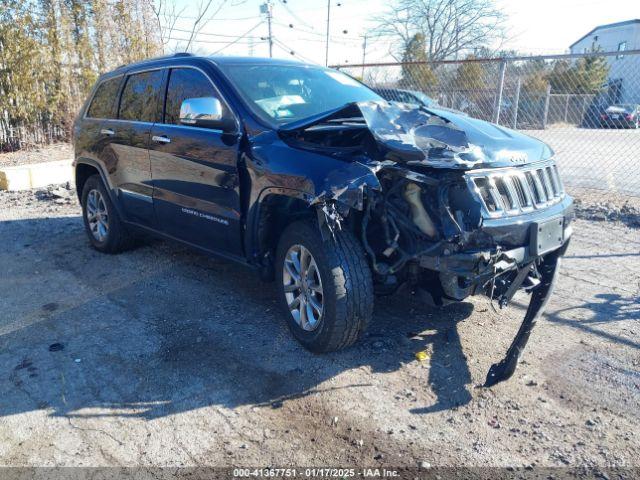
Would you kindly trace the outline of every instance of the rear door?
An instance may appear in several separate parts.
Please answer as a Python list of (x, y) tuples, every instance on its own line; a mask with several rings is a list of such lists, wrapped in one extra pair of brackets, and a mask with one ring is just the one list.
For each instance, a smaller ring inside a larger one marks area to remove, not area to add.
[(153, 123), (158, 119), (161, 109), (162, 90), (164, 70), (156, 69), (147, 71), (130, 73), (125, 78), (117, 111), (117, 118), (105, 120), (101, 125), (101, 133), (105, 147), (102, 152), (103, 162), (107, 167), (112, 185), (116, 189), (121, 208), (127, 220), (146, 226), (153, 227), (155, 220), (153, 209), (153, 187), (151, 183), (151, 170), (148, 146)]
[[(77, 157), (82, 157), (94, 160), (101, 164), (104, 172), (111, 170), (110, 165), (105, 164), (104, 160), (111, 157), (105, 151), (109, 144), (111, 138), (104, 134), (102, 127), (106, 120), (116, 119), (118, 97), (123, 79), (122, 74), (102, 80), (97, 86), (84, 116), (76, 122), (74, 129), (74, 141)], [(107, 187), (111, 187), (111, 179)]]
[(234, 116), (209, 77), (201, 70), (190, 67), (177, 67), (170, 70), (167, 87), (163, 121), (153, 126), (150, 145), (151, 165), (154, 189), (154, 208), (160, 230), (176, 238), (207, 249), (236, 256), (242, 256), (240, 212), (237, 133), (180, 124), (180, 107), (184, 99), (208, 97), (218, 98), (223, 106), (223, 116)]

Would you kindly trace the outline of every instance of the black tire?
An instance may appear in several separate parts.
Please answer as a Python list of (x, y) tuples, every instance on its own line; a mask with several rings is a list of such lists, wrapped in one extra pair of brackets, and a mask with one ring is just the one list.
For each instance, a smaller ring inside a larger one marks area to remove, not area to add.
[[(295, 338), (308, 350), (318, 353), (330, 352), (348, 347), (354, 344), (365, 330), (372, 315), (374, 298), (371, 273), (362, 247), (351, 232), (345, 231), (336, 232), (335, 239), (322, 240), (318, 225), (310, 221), (300, 221), (289, 225), (281, 235), (276, 254), (276, 275), (280, 301), (286, 314), (288, 325)], [(305, 330), (297, 323), (289, 309), (284, 289), (284, 267), (285, 257), (290, 248), (295, 245), (302, 245), (310, 252), (314, 259), (322, 282), (322, 292), (323, 312), (317, 328), (311, 331)]]
[[(131, 248), (134, 244), (134, 240), (125, 227), (119, 216), (103, 183), (100, 175), (96, 174), (87, 179), (83, 187), (81, 198), (81, 203), (83, 216), (83, 220), (86, 232), (92, 247), (101, 252), (113, 254), (122, 252)], [(93, 190), (97, 190), (100, 194), (106, 210), (108, 221), (108, 231), (103, 239), (99, 240), (94, 234), (91, 229), (87, 213), (87, 200), (89, 195)]]

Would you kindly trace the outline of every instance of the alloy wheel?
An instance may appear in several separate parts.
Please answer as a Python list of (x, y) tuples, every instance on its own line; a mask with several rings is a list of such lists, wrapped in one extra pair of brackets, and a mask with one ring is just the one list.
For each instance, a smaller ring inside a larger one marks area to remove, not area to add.
[(86, 218), (91, 232), (94, 238), (99, 242), (105, 241), (109, 232), (109, 218), (108, 213), (104, 199), (100, 191), (96, 189), (92, 189), (87, 195), (86, 212)]
[(321, 277), (315, 260), (309, 250), (302, 245), (296, 244), (289, 248), (285, 256), (283, 268), (283, 280), (285, 296), (289, 309), (296, 323), (305, 331), (313, 331), (320, 325), (323, 314), (323, 293)]

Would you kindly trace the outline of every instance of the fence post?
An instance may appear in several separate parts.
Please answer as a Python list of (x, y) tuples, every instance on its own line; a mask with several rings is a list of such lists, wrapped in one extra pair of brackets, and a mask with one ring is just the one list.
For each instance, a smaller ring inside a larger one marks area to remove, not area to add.
[(564, 113), (564, 123), (568, 123), (567, 122), (568, 113), (569, 109), (570, 96), (568, 93), (566, 96), (565, 110)]
[(499, 81), (497, 93), (496, 103), (494, 107), (493, 123), (498, 124), (500, 119), (500, 112), (501, 108), (504, 85), (505, 74), (507, 65), (506, 60), (503, 60), (500, 65)]
[(546, 129), (547, 125), (548, 116), (550, 99), (551, 91), (551, 85), (549, 84), (548, 83), (546, 91), (544, 107), (543, 116), (542, 129)]
[(516, 87), (514, 102), (513, 125), (513, 129), (517, 129), (518, 112), (519, 108), (519, 104), (521, 85), (521, 79), (522, 78), (518, 77)]
[(580, 120), (579, 119), (580, 124), (584, 124), (585, 122), (585, 115), (587, 107), (587, 97), (585, 96), (583, 96), (582, 107), (581, 109)]

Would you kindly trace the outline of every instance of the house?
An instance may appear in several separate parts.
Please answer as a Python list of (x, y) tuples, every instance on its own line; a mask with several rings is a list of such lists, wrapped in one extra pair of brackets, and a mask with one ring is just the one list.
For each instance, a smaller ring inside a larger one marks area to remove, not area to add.
[(640, 104), (640, 54), (624, 54), (625, 51), (640, 50), (640, 18), (625, 21), (597, 26), (570, 46), (571, 54), (588, 53), (592, 51), (619, 52), (618, 55), (607, 57), (610, 69), (608, 77), (609, 95), (612, 103), (633, 103)]

